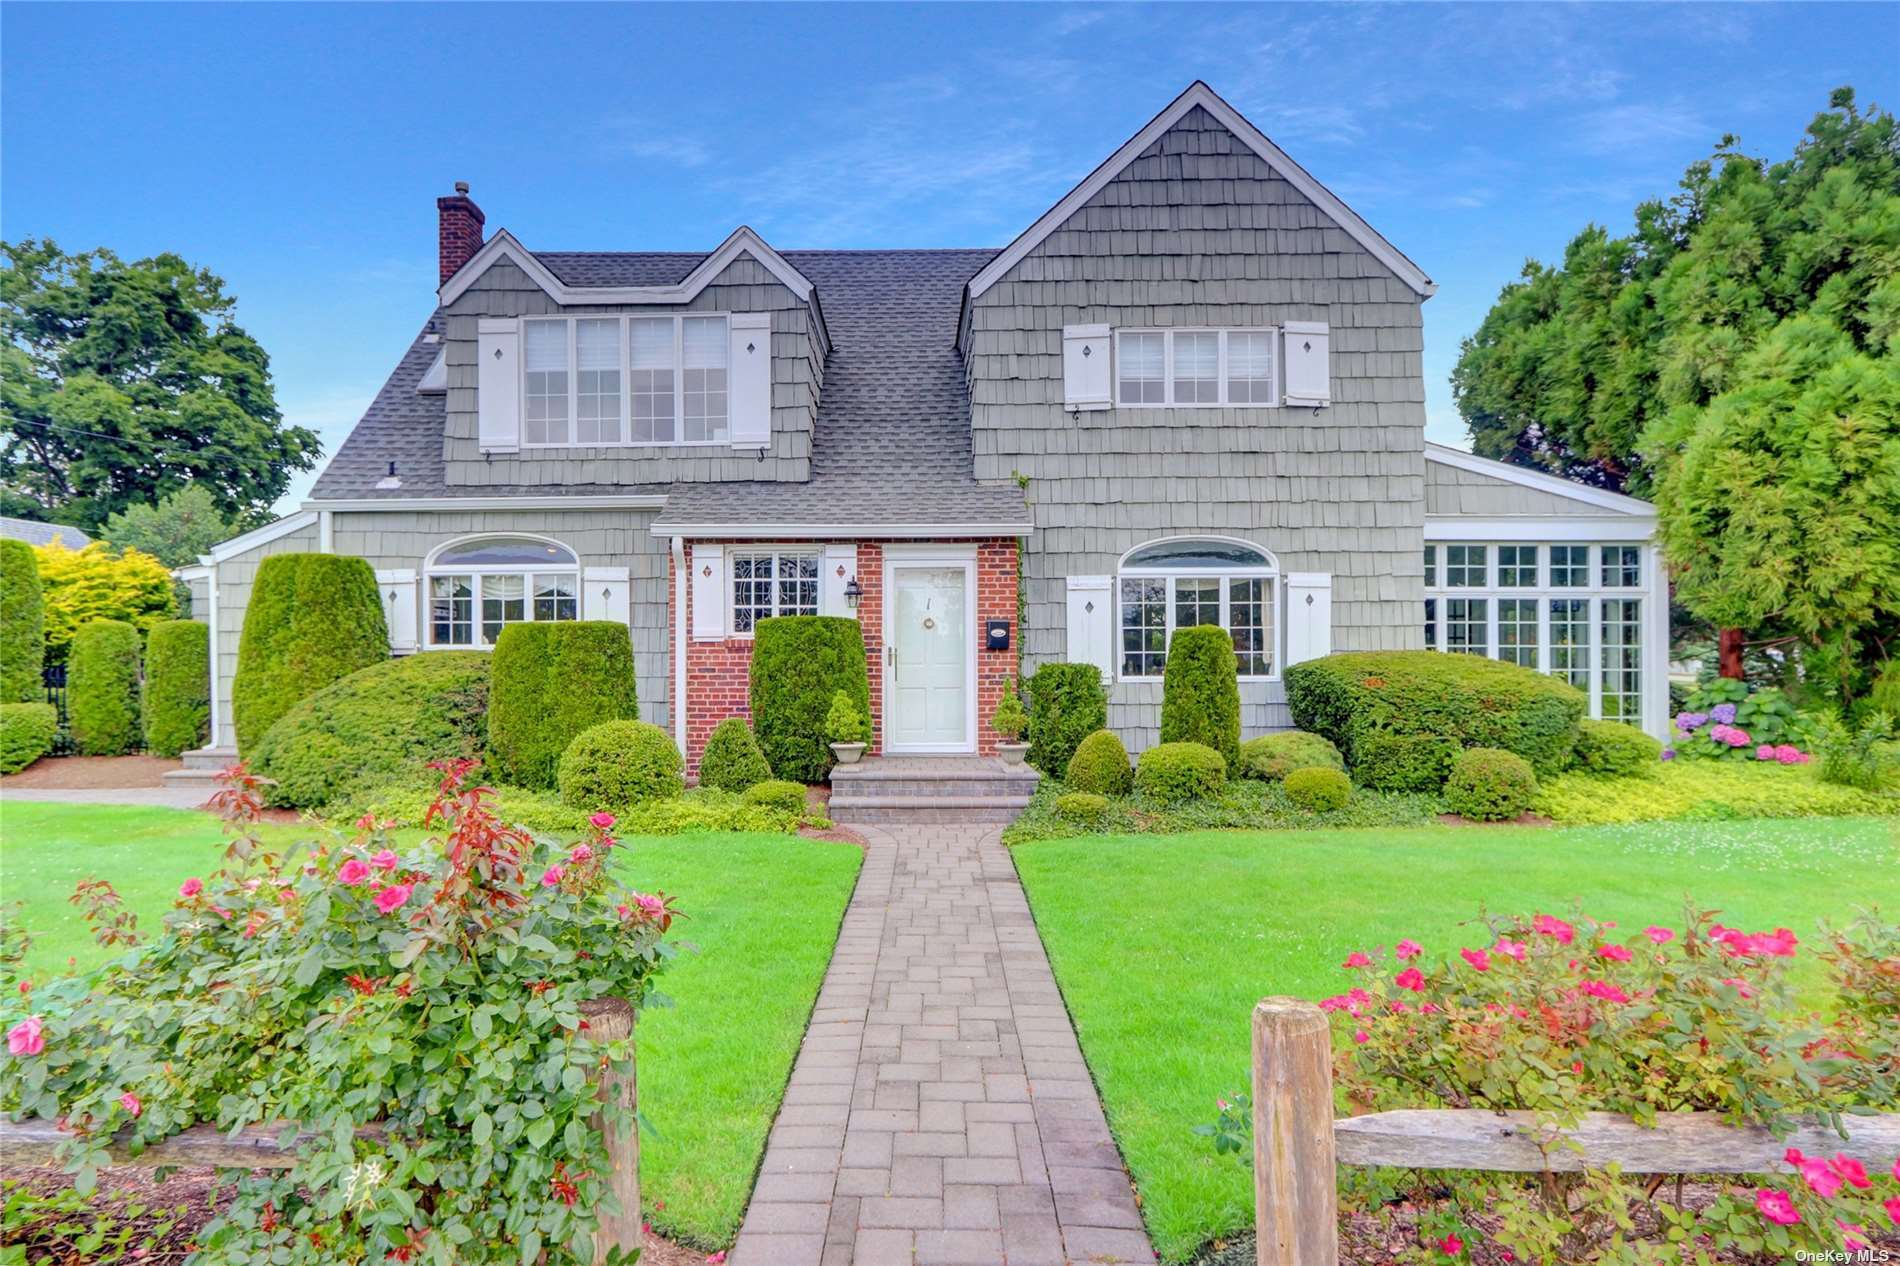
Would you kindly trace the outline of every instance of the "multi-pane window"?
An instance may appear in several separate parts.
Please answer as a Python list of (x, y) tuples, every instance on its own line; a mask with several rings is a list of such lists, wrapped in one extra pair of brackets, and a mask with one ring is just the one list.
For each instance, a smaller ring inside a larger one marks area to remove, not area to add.
[(1445, 586), (1453, 588), (1483, 588), (1487, 582), (1487, 547), (1483, 545), (1466, 545), (1455, 544), (1446, 546), (1445, 573)]
[(1641, 638), (1640, 599), (1602, 598), (1600, 658), (1601, 668), (1601, 715), (1603, 719), (1639, 725), (1641, 718)]
[(776, 616), (819, 614), (820, 558), (817, 553), (761, 551), (736, 553), (731, 556), (733, 607), (732, 631), (739, 634), (751, 634), (759, 620)]
[(593, 319), (576, 321), (576, 379), (575, 441), (580, 445), (620, 443), (621, 390), (620, 321)]
[(1427, 544), (1424, 548), (1424, 583), (1427, 588), (1437, 587), (1437, 546), (1433, 544)]
[(1548, 610), (1550, 654), (1548, 671), (1581, 690), (1588, 691), (1590, 678), (1589, 650), (1590, 642), (1590, 600), (1582, 598), (1552, 598)]
[(1499, 598), (1498, 603), (1497, 626), (1497, 658), (1534, 670), (1538, 665), (1539, 625), (1538, 600), (1522, 598)]
[(1601, 583), (1604, 588), (1635, 588), (1641, 584), (1641, 564), (1640, 545), (1605, 545), (1600, 547), (1601, 557)]
[(1511, 545), (1498, 545), (1498, 586), (1502, 588), (1536, 588), (1538, 583), (1538, 545)]
[(727, 374), (728, 342), (725, 318), (692, 317), (683, 319), (683, 439), (688, 443), (719, 441), (727, 439), (728, 405)]
[(636, 442), (668, 443), (675, 439), (675, 394), (674, 321), (670, 318), (657, 319), (634, 319), (629, 324), (630, 343), (632, 439)]
[(1481, 598), (1452, 598), (1445, 601), (1445, 650), (1454, 653), (1485, 655), (1489, 653), (1488, 614), (1488, 600)]
[(1265, 678), (1275, 672), (1273, 606), (1276, 578), (1271, 561), (1262, 552), (1237, 542), (1195, 539), (1169, 539), (1138, 548), (1125, 558), (1119, 584), (1120, 675), (1125, 678), (1160, 678), (1164, 672), (1169, 641), (1178, 629), (1210, 624), (1227, 630), (1235, 648), (1238, 674), (1244, 678)]
[(1188, 330), (1118, 331), (1116, 336), (1117, 400), (1122, 405), (1168, 405), (1189, 407), (1274, 405), (1278, 395), (1275, 347), (1278, 332), (1274, 329)]
[(521, 621), (578, 620), (578, 564), (576, 556), (563, 545), (526, 538), (496, 537), (462, 542), (440, 551), (429, 566), (427, 579), (429, 644), (433, 646), (493, 646), (506, 626)]
[(1554, 588), (1587, 588), (1590, 584), (1590, 547), (1586, 545), (1554, 545), (1550, 545), (1550, 585)]
[(528, 446), (602, 446), (627, 444), (722, 443), (729, 438), (729, 331), (725, 316), (538, 318), (523, 322), (523, 443)]
[(1437, 619), (1439, 600), (1435, 598), (1426, 598), (1425, 603), (1425, 645), (1427, 649), (1434, 650), (1438, 649), (1438, 623)]
[(523, 435), (527, 444), (568, 444), (569, 366), (568, 321), (530, 321), (525, 327), (523, 361), (524, 370)]

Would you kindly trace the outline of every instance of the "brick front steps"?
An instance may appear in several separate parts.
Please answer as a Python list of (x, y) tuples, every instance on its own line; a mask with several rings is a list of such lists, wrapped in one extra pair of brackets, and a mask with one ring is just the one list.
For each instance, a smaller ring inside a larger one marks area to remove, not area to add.
[(996, 757), (956, 756), (901, 756), (869, 758), (856, 765), (833, 768), (830, 815), (840, 823), (883, 825), (958, 823), (998, 824), (1013, 821), (1027, 805), (1040, 779), (1035, 770), (1023, 764), (1008, 764)]

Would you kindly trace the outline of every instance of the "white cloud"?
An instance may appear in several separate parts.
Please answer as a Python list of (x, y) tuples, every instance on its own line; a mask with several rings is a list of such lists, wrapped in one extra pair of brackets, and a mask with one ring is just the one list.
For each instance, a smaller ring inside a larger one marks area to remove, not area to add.
[(1678, 100), (1667, 102), (1634, 102), (1585, 111), (1568, 123), (1554, 126), (1554, 133), (1568, 132), (1573, 142), (1587, 153), (1603, 156), (1619, 155), (1692, 141), (1714, 144), (1723, 129), (1709, 122), (1699, 107)]
[(1051, 24), (1052, 33), (1060, 37), (1075, 34), (1102, 21), (1105, 15), (1100, 9), (1069, 9), (1060, 14)]

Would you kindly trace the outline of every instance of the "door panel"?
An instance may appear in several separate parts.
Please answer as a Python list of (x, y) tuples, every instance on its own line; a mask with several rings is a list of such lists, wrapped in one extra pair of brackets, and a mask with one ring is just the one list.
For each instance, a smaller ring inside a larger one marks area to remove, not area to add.
[(890, 741), (895, 747), (952, 748), (967, 745), (969, 626), (965, 567), (898, 566), (893, 569), (896, 596), (893, 611), (892, 716)]

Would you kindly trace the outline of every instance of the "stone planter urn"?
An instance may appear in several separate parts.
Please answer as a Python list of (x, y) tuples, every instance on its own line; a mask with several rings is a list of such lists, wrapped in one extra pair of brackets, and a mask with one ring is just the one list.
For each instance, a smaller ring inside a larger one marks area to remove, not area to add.
[(996, 745), (996, 753), (1007, 765), (1020, 765), (1024, 763), (1025, 757), (1030, 744), (1026, 742), (1018, 741), (1014, 742), (1002, 741)]
[(843, 765), (855, 765), (859, 762), (868, 748), (868, 744), (862, 742), (850, 743), (841, 743), (833, 742), (829, 746), (837, 763)]

